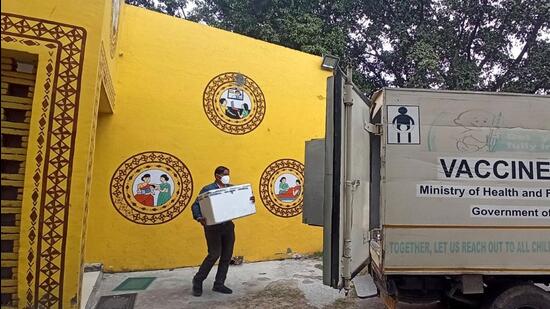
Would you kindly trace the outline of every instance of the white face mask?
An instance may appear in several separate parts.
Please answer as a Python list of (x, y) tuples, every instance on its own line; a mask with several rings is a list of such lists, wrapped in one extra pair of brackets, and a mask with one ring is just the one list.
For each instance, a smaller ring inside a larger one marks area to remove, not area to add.
[(229, 184), (230, 180), (230, 177), (227, 175), (225, 175), (220, 178), (221, 183), (223, 183), (225, 185)]

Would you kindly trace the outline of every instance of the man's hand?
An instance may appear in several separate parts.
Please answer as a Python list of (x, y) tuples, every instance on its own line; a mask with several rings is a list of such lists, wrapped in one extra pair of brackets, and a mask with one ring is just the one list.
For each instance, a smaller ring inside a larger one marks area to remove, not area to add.
[(255, 203), (255, 197), (253, 196), (251, 196), (250, 199), (251, 202)]
[(206, 218), (202, 217), (201, 217), (196, 220), (200, 223), (202, 224), (200, 225), (206, 226)]

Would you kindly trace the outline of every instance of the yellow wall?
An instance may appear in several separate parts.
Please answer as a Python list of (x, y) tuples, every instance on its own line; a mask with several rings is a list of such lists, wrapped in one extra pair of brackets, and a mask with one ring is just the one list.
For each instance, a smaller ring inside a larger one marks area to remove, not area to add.
[[(307, 253), (321, 250), (321, 229), (304, 226), (299, 215), (287, 218), (275, 216), (264, 207), (260, 192), (260, 177), (271, 163), (281, 159), (304, 161), (304, 141), (324, 135), (325, 81), (328, 74), (320, 70), (320, 58), (204, 26), (122, 4), (117, 49), (111, 50), (112, 7), (116, 0), (49, 0), (8, 0), (2, 2), (2, 48), (37, 54), (39, 59), (30, 128), (21, 217), (18, 281), (19, 307), (36, 306), (70, 308), (78, 306), (83, 261), (103, 263), (108, 271), (166, 268), (199, 264), (207, 252), (202, 229), (191, 217), (191, 204), (201, 187), (211, 182), (213, 169), (218, 165), (226, 165), (232, 170), (232, 183), (252, 183), (257, 199), (257, 215), (236, 220), (237, 241), (234, 255), (243, 255), (247, 261), (286, 257), (288, 247), (294, 252)], [(145, 151), (165, 152), (184, 162), (193, 179), (192, 199), (183, 212), (170, 221), (154, 225), (139, 224), (124, 217), (116, 210), (110, 194), (113, 175), (125, 160)], [(215, 76), (226, 72), (240, 72), (258, 84), (266, 103), (265, 115), (259, 126), (247, 134), (236, 135), (223, 132), (209, 121), (203, 108), (203, 94), (206, 86)], [(59, 128), (66, 129), (64, 136), (53, 134)], [(36, 270), (37, 263), (52, 273)], [(62, 180), (54, 187), (54, 175)], [(52, 290), (41, 287), (47, 281)], [(75, 33), (86, 37), (74, 39)], [(68, 116), (77, 120), (62, 121)], [(65, 84), (67, 89), (53, 88)], [(58, 209), (54, 217), (49, 210)], [(54, 146), (59, 137), (63, 143)], [(51, 236), (45, 234), (53, 226)], [(12, 24), (22, 22), (22, 27)]]
[[(19, 307), (35, 306), (71, 308), (77, 306), (81, 271), (83, 239), (83, 222), (85, 215), (87, 177), (93, 132), (94, 113), (97, 109), (96, 86), (101, 31), (105, 1), (71, 0), (2, 0), (2, 14), (16, 14), (21, 16), (11, 16), (3, 22), (25, 20), (31, 28), (43, 22), (44, 29), (36, 31), (9, 26), (2, 33), (2, 38), (11, 37), (19, 41), (2, 41), (2, 48), (28, 52), (39, 55), (38, 71), (32, 113), (23, 196), (18, 282)], [(67, 71), (62, 63), (69, 53), (73, 53), (71, 62), (74, 68), (68, 71), (76, 77), (65, 90), (76, 91), (67, 95), (67, 101), (60, 101), (59, 107), (54, 107), (54, 99), (61, 100), (63, 90), (54, 88), (54, 81), (61, 85), (59, 73)], [(49, 126), (53, 132), (63, 126), (69, 132), (62, 142), (69, 147), (61, 150), (62, 158), (70, 160), (69, 164), (50, 163), (46, 175), (44, 161), (57, 157), (54, 143), (58, 140), (47, 132)], [(67, 180), (62, 180), (56, 189), (61, 194), (56, 202), (47, 192), (54, 184), (50, 178), (57, 169), (57, 176), (67, 175)], [(55, 121), (55, 117), (61, 115), (63, 108), (67, 108), (67, 114), (76, 119), (76, 127), (73, 131), (73, 121), (61, 123)], [(54, 222), (51, 246), (47, 240), (48, 222)], [(50, 277), (43, 272), (36, 271), (37, 262), (46, 269), (51, 270)], [(53, 216), (47, 209), (53, 207), (61, 207), (62, 211)], [(60, 69), (48, 75), (47, 64)], [(46, 125), (41, 129), (39, 124), (41, 116), (45, 114)], [(40, 198), (35, 206), (32, 197), (35, 191)], [(75, 39), (71, 34), (86, 34), (83, 39)], [(43, 218), (33, 216), (33, 208), (39, 214), (42, 209)], [(36, 141), (44, 137), (45, 142), (41, 147)], [(35, 284), (42, 285), (48, 283), (47, 287), (35, 289)], [(37, 243), (41, 243), (42, 256), (38, 253)], [(62, 258), (55, 251), (64, 252), (66, 257)], [(72, 43), (75, 48), (72, 52), (68, 51)], [(43, 111), (43, 101), (49, 102)], [(73, 109), (70, 105), (77, 102), (77, 106)], [(70, 159), (70, 151), (74, 151), (74, 156)], [(38, 153), (43, 160), (36, 160)], [(27, 293), (33, 296), (29, 301)], [(61, 247), (65, 238), (65, 248)], [(52, 257), (49, 265), (49, 252)], [(48, 147), (48, 135), (51, 143)]]
[[(87, 238), (86, 262), (101, 262), (110, 271), (166, 268), (199, 264), (207, 253), (202, 227), (191, 218), (191, 202), (177, 218), (163, 224), (151, 225), (137, 224), (123, 217), (114, 207), (110, 195), (110, 185), (113, 175), (121, 163), (139, 153), (147, 151), (161, 151), (171, 154), (185, 163), (193, 178), (193, 202), (201, 187), (213, 181), (213, 169), (218, 165), (225, 165), (231, 168), (232, 183), (251, 183), (257, 199), (257, 215), (235, 221), (237, 238), (234, 255), (242, 255), (249, 261), (287, 257), (287, 248), (303, 253), (319, 251), (322, 246), (321, 229), (302, 225), (300, 215), (289, 218), (276, 217), (264, 207), (258, 192), (260, 177), (269, 164), (280, 159), (293, 159), (304, 163), (304, 141), (324, 136), (325, 86), (327, 73), (320, 70), (320, 58), (238, 35), (126, 5), (119, 35), (116, 84), (116, 108), (114, 114), (99, 116)], [(265, 117), (259, 126), (249, 134), (235, 135), (222, 132), (209, 121), (203, 109), (203, 91), (211, 79), (224, 72), (239, 72), (254, 80), (262, 90), (266, 103)]]

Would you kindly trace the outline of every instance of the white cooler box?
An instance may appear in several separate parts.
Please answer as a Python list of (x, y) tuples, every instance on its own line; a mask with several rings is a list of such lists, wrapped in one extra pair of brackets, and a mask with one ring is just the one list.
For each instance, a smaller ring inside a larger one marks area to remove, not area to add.
[(209, 225), (218, 224), (238, 218), (251, 215), (256, 213), (255, 205), (250, 199), (253, 195), (251, 185), (249, 184), (242, 185), (234, 186), (209, 191), (199, 195), (198, 199), (202, 215), (206, 220), (206, 224)]

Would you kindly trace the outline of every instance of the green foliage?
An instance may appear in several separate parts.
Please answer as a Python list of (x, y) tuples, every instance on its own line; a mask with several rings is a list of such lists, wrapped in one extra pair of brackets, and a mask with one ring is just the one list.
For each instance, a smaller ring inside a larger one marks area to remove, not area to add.
[(341, 28), (328, 23), (320, 13), (320, 9), (315, 1), (301, 0), (223, 0), (221, 1), (196, 1), (197, 6), (190, 17), (191, 20), (200, 21), (213, 26), (242, 34), (273, 43), (315, 54), (319, 54), (337, 51), (343, 52), (345, 45), (345, 35)]
[(158, 0), (160, 1), (152, 0), (126, 0), (126, 3), (137, 6), (142, 7), (159, 12), (178, 17), (186, 18), (184, 9), (186, 8), (187, 4), (187, 0)]
[[(349, 65), (356, 69), (354, 79), (367, 94), (383, 86), (539, 93), (550, 93), (550, 1), (542, 0), (312, 0), (195, 0), (193, 8), (186, 18), (259, 39), (317, 55), (330, 54), (340, 56), (343, 66)], [(127, 2), (172, 14), (182, 11), (187, 4), (186, 0), (158, 0), (158, 5), (152, 0), (127, 0)]]

